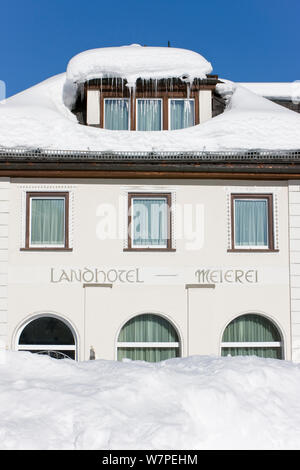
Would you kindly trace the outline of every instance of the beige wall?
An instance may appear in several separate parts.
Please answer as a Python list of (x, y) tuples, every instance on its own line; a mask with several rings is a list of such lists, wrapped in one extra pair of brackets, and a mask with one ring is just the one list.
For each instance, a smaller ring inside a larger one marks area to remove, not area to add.
[[(131, 317), (140, 313), (158, 313), (171, 320), (177, 328), (182, 340), (182, 354), (220, 354), (221, 335), (228, 322), (240, 314), (257, 312), (267, 316), (277, 324), (283, 336), (286, 359), (291, 359), (290, 322), (289, 264), (288, 219), (288, 189), (286, 183), (215, 181), (193, 180), (189, 181), (105, 180), (13, 180), (11, 184), (11, 197), (9, 253), (9, 313), (7, 342), (9, 347), (15, 348), (18, 329), (30, 316), (50, 312), (68, 320), (77, 334), (80, 360), (88, 359), (90, 345), (94, 347), (98, 358), (114, 359), (116, 352), (116, 339), (121, 326)], [(126, 227), (126, 214), (121, 198), (126, 198), (127, 191), (170, 191), (177, 207), (174, 217), (173, 231), (179, 231), (182, 207), (188, 215), (189, 208), (199, 204), (200, 223), (197, 229), (200, 246), (191, 250), (191, 242), (184, 238), (176, 239), (176, 251), (163, 253), (143, 252), (124, 252), (124, 236), (101, 241), (96, 233), (99, 228), (101, 203), (121, 208), (118, 215), (117, 229)], [(24, 246), (25, 219), (24, 214), (26, 190), (30, 191), (67, 190), (71, 192), (70, 232), (73, 252), (24, 252), (19, 249)], [(276, 245), (280, 251), (274, 253), (231, 253), (227, 251), (230, 241), (230, 192), (259, 191), (274, 194)], [(97, 269), (110, 270), (139, 269), (140, 279), (145, 282), (113, 282), (113, 287), (83, 287), (83, 282), (51, 282), (51, 267), (54, 280), (58, 280), (63, 268), (69, 274), (71, 269)], [(254, 270), (258, 272), (258, 283), (217, 283), (215, 289), (196, 288), (186, 289), (186, 284), (198, 283), (194, 272), (203, 268)], [(169, 274), (169, 278), (160, 275)]]

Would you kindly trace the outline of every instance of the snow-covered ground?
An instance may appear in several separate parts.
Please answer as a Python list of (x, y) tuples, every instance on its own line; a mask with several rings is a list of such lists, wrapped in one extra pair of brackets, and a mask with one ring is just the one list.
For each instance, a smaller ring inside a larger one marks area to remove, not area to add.
[(263, 449), (300, 449), (300, 366), (287, 361), (249, 357), (223, 358), (203, 356), (175, 359), (155, 364), (140, 362), (120, 362), (100, 360), (78, 363), (68, 360), (57, 360), (24, 352), (7, 352), (5, 361), (0, 367), (0, 449)]

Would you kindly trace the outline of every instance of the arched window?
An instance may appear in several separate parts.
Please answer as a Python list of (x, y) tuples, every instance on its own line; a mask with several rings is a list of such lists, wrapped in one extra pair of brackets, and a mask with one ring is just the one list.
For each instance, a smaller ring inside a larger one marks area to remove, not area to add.
[(282, 359), (283, 357), (283, 352), (281, 336), (276, 326), (269, 320), (263, 316), (255, 314), (245, 314), (233, 320), (225, 329), (222, 340), (222, 356), (232, 355), (230, 356), (242, 355), (249, 356), (254, 355), (260, 357)]
[(118, 354), (118, 360), (125, 358), (136, 360), (141, 360), (151, 362), (156, 362), (180, 356), (180, 344), (178, 335), (175, 329), (170, 322), (160, 316), (152, 314), (143, 314), (135, 317), (128, 321), (123, 327), (119, 335), (117, 344)]
[(29, 351), (33, 353), (46, 354), (58, 359), (67, 357), (72, 359), (76, 359), (76, 346), (74, 336), (69, 326), (63, 321), (57, 318), (50, 316), (42, 316), (31, 321), (25, 326), (20, 335), (18, 345), (18, 350)]

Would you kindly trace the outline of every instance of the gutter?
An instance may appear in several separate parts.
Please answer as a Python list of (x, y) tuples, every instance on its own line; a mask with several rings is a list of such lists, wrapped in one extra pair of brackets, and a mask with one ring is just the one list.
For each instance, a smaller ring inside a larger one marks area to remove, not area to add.
[(0, 148), (0, 176), (11, 177), (19, 177), (94, 178), (200, 178), (267, 179), (300, 179), (300, 150), (283, 150), (277, 151), (263, 150), (212, 152), (203, 151), (197, 152), (108, 152), (30, 149), (6, 149)]

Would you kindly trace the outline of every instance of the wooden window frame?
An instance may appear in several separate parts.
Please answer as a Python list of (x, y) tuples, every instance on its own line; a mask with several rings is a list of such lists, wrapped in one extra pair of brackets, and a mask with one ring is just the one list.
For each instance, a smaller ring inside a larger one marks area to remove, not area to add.
[[(20, 249), (22, 251), (73, 251), (69, 246), (69, 192), (41, 192), (37, 191), (35, 192), (26, 192), (26, 217), (25, 240), (25, 247)], [(42, 198), (64, 198), (65, 202), (65, 215), (64, 246), (52, 246), (48, 245), (42, 246), (35, 246), (30, 244), (30, 237), (31, 215), (31, 199), (35, 197)]]
[[(124, 251), (147, 252), (175, 252), (176, 250), (172, 248), (172, 197), (171, 193), (139, 193), (128, 193), (128, 218), (127, 222), (128, 242), (128, 247), (124, 249)], [(167, 202), (168, 209), (167, 218), (167, 235), (168, 233), (167, 246), (160, 248), (156, 247), (154, 248), (148, 247), (136, 247), (132, 246), (131, 230), (132, 222), (132, 200), (135, 198), (165, 198)]]
[(200, 122), (200, 114), (199, 91), (203, 89), (211, 89), (213, 88), (202, 86), (200, 89), (191, 89), (189, 96), (187, 96), (187, 91), (158, 91), (155, 93), (146, 91), (142, 92), (138, 91), (130, 94), (130, 90), (125, 86), (122, 93), (112, 90), (110, 91), (106, 88), (102, 90), (100, 86), (90, 85), (85, 88), (87, 94), (87, 89), (94, 90), (99, 90), (100, 121), (99, 125), (93, 125), (93, 127), (99, 127), (104, 129), (104, 99), (129, 99), (129, 130), (136, 131), (136, 117), (137, 99), (162, 99), (162, 130), (169, 130), (169, 99), (194, 99), (194, 118), (195, 122), (194, 125), (198, 125)]
[[(228, 250), (228, 252), (244, 252), (257, 253), (276, 252), (280, 251), (275, 249), (274, 244), (274, 227), (273, 204), (273, 194), (259, 193), (243, 193), (241, 194), (231, 194), (231, 249)], [(235, 200), (239, 199), (266, 199), (268, 202), (268, 246), (260, 248), (255, 247), (251, 248), (244, 248), (240, 246), (235, 247)]]

